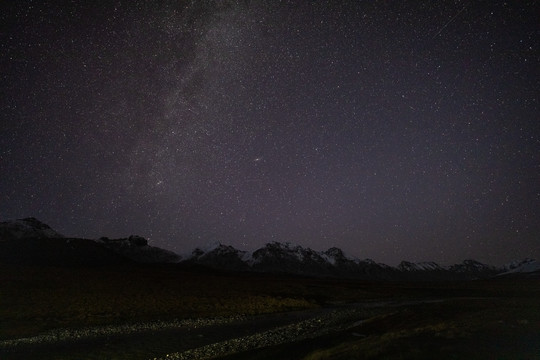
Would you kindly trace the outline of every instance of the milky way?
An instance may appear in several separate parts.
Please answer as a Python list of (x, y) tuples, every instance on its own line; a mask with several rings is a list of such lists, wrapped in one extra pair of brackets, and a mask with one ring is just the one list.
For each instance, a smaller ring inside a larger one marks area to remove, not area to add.
[(336, 246), (357, 257), (386, 262), (433, 260), (446, 264), (472, 258), (495, 264), (523, 257), (540, 257), (540, 195), (539, 50), (538, 1), (457, 1), (164, 1), (56, 2), (27, 0), (0, 4), (1, 127), (0, 140), (0, 218), (7, 219), (35, 216), (66, 235), (85, 237), (143, 235), (153, 244), (179, 252), (215, 241), (251, 250), (271, 241), (287, 241), (320, 250)]

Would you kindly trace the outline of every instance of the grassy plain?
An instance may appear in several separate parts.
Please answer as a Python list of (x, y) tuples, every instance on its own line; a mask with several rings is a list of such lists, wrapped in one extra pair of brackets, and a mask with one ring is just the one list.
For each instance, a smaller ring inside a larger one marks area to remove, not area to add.
[[(308, 278), (280, 275), (217, 272), (199, 268), (188, 269), (171, 266), (129, 266), (84, 268), (28, 267), (0, 265), (0, 339), (9, 339), (35, 335), (53, 328), (76, 328), (97, 325), (122, 324), (140, 321), (271, 313), (359, 302), (404, 301), (411, 299), (411, 305), (397, 307), (385, 306), (373, 308), (371, 317), (350, 329), (312, 340), (306, 340), (232, 356), (227, 359), (272, 359), (277, 358), (310, 359), (432, 359), (436, 353), (438, 359), (540, 359), (540, 279), (505, 279), (459, 282), (404, 282), (400, 283)], [(426, 300), (421, 305), (416, 300)]]
[(86, 268), (26, 267), (1, 265), (0, 270), (0, 339), (35, 335), (42, 331), (54, 328), (67, 328), (165, 319), (225, 316), (240, 314), (260, 314), (312, 308), (333, 301), (348, 302), (372, 296), (372, 292), (354, 281), (341, 281), (263, 274), (225, 273), (203, 269), (184, 269), (171, 266), (127, 266)]

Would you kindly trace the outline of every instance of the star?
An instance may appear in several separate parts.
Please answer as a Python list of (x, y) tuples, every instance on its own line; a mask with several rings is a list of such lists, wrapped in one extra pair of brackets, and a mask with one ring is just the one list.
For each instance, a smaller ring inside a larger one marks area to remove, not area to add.
[(2, 197), (0, 217), (9, 219), (36, 216), (65, 235), (88, 238), (123, 237), (133, 234), (152, 237), (154, 245), (186, 252), (209, 241), (256, 248), (270, 241), (286, 241), (320, 250), (336, 246), (350, 254), (394, 265), (403, 260), (457, 263), (468, 257), (496, 265), (522, 257), (540, 257), (540, 182), (540, 130), (538, 119), (538, 2), (420, 2), (411, 0), (386, 2), (196, 1), (180, 1), (173, 6), (156, 2), (111, 4), (73, 0), (67, 8), (51, 2), (11, 1), (1, 6), (5, 24), (0, 35), (0, 125), (0, 186)]

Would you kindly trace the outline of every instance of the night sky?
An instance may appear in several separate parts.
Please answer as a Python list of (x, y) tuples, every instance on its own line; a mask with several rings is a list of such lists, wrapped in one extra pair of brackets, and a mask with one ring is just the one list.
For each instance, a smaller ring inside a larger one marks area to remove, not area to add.
[(351, 255), (396, 265), (400, 260), (420, 261), (433, 260), (445, 265), (471, 258), (496, 265), (518, 258), (540, 258), (540, 212), (539, 1), (127, 1), (43, 1), (3, 1), (0, 7), (0, 220), (34, 216), (65, 235), (90, 238), (140, 235), (148, 238), (151, 244), (181, 253), (217, 241), (250, 251), (272, 241), (290, 242), (322, 251), (335, 245)]

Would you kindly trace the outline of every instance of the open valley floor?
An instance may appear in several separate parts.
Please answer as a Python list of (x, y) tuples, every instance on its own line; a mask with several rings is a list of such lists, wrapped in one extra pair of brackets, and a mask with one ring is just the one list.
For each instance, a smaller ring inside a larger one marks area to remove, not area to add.
[(0, 358), (5, 359), (273, 359), (429, 359), (436, 355), (440, 359), (540, 359), (540, 282), (538, 277), (520, 277), (454, 282), (375, 282), (269, 274), (220, 272), (202, 268), (182, 268), (172, 265), (126, 265), (110, 267), (39, 267), (2, 265), (0, 273)]

